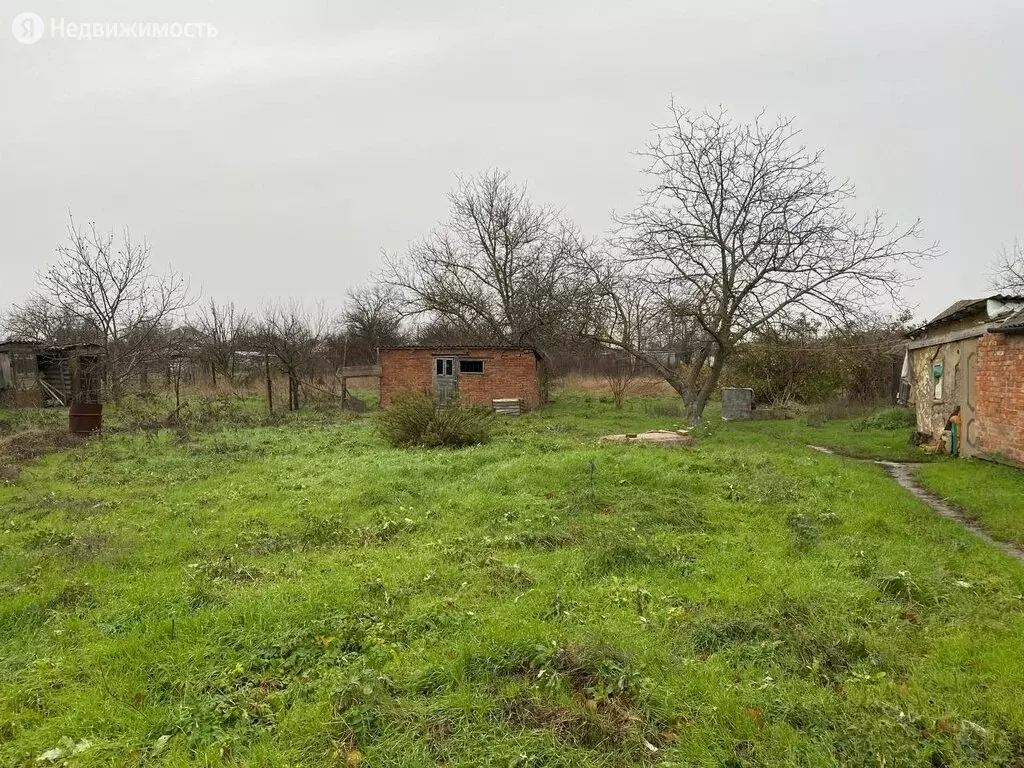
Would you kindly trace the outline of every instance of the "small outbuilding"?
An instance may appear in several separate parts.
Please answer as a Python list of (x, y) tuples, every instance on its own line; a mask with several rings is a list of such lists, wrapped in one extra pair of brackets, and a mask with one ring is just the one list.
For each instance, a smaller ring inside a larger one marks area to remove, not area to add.
[(958, 301), (927, 323), (908, 334), (908, 349), (903, 371), (905, 399), (916, 408), (917, 432), (925, 441), (940, 442), (952, 417), (958, 416), (958, 454), (966, 456), (984, 454), (1024, 464), (1024, 296), (997, 294), (981, 298)]
[(102, 348), (95, 344), (74, 344), (54, 346), (31, 341), (8, 340), (0, 344), (0, 404), (13, 407), (68, 406), (72, 403), (100, 403), (102, 377)]
[(450, 403), (457, 397), (460, 402), (490, 406), (502, 412), (515, 412), (514, 404), (518, 404), (518, 410), (530, 410), (540, 405), (545, 400), (546, 378), (542, 356), (532, 347), (463, 345), (459, 346), (397, 346), (383, 347), (378, 350), (380, 405), (386, 408), (402, 393), (430, 392), (442, 403)]

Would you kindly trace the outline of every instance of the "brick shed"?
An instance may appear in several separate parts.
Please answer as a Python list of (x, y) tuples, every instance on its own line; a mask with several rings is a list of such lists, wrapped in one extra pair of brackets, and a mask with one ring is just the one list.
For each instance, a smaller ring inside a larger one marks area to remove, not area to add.
[(955, 410), (959, 408), (962, 425), (961, 455), (986, 455), (1024, 464), (1024, 296), (998, 294), (989, 297), (959, 301), (910, 335), (905, 376), (909, 386), (909, 401), (915, 405), (918, 431), (938, 440)]
[(527, 347), (472, 346), (400, 346), (381, 348), (379, 352), (380, 402), (382, 407), (390, 406), (396, 395), (409, 392), (433, 392), (443, 403), (457, 395), (461, 402), (490, 405), (496, 400), (519, 399), (526, 410), (537, 407), (544, 400), (545, 378), (542, 359), (535, 349)]

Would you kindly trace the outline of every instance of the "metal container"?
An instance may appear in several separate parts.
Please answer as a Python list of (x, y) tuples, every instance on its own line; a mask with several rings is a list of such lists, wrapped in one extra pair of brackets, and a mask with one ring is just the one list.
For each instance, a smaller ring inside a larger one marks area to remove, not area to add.
[(99, 433), (102, 427), (102, 403), (72, 402), (69, 413), (69, 432), (73, 434), (90, 435)]

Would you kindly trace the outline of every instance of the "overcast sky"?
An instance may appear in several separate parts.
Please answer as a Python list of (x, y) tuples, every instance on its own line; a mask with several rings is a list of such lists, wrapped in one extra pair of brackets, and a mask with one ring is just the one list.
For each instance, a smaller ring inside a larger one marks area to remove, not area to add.
[[(44, 2), (0, 0), (0, 312), (26, 295), (65, 233), (67, 214), (149, 238), (157, 264), (173, 263), (202, 293), (253, 307), (270, 298), (297, 297), (339, 303), (345, 291), (368, 280), (384, 250), (399, 251), (442, 219), (455, 175), (499, 166), (528, 184), (535, 199), (557, 205), (593, 236), (607, 231), (611, 211), (631, 208), (642, 180), (635, 151), (667, 112), (668, 98), (697, 109), (721, 105), (743, 119), (761, 110), (794, 117), (809, 145), (822, 148), (831, 171), (856, 183), (859, 208), (884, 210), (903, 222), (921, 217), (926, 237), (939, 241), (947, 254), (928, 268), (907, 299), (918, 315), (931, 315), (957, 298), (986, 291), (986, 268), (1001, 245), (1024, 235), (1024, 5), (1020, 0), (706, 0), (487, 2), (210, 2)], [(15, 41), (10, 22), (27, 10), (53, 22), (193, 22), (214, 24), (220, 34), (211, 39), (68, 39), (47, 35), (31, 45)]]

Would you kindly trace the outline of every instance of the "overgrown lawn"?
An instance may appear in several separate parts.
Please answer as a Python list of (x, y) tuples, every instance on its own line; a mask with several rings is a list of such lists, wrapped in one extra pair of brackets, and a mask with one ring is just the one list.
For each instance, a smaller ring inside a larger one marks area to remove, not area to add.
[(320, 420), (210, 432), (119, 434), (31, 462), (0, 490), (0, 765), (39, 765), (47, 755), (76, 765), (571, 766), (654, 765), (1009, 765), (1024, 759), (1024, 659), (1024, 568), (915, 501), (874, 466), (813, 453), (784, 424), (722, 425), (711, 417), (693, 449), (596, 445), (599, 435), (681, 424), (676, 401), (637, 398), (620, 412), (596, 398), (565, 394), (539, 414), (501, 420), (490, 444), (459, 450), (391, 449), (374, 433), (372, 415), (335, 424)]

